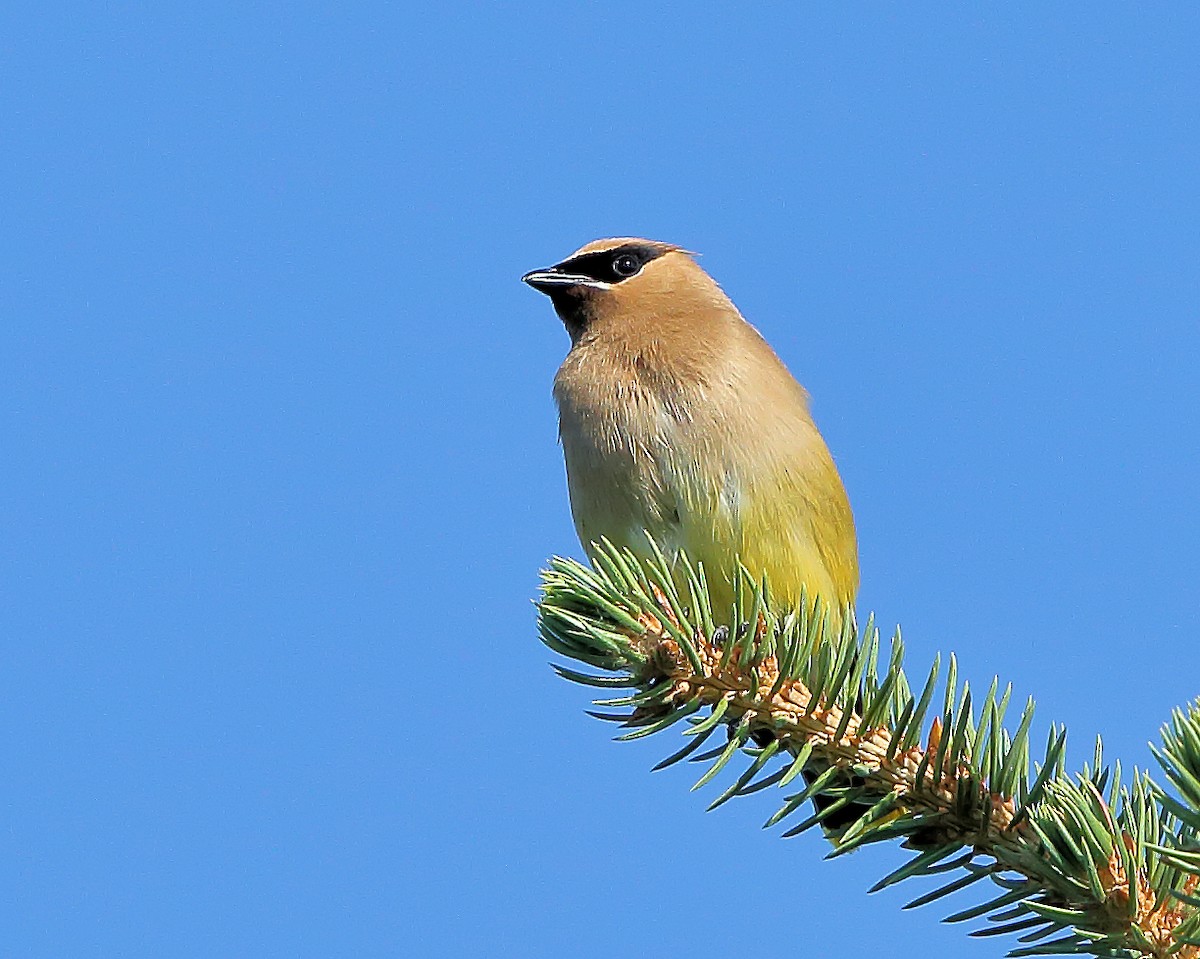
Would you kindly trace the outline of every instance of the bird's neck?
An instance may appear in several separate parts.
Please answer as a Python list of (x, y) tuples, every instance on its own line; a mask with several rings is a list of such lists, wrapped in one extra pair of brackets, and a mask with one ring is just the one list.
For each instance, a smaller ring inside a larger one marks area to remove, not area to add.
[(728, 355), (736, 337), (735, 320), (722, 314), (676, 305), (665, 299), (660, 307), (643, 309), (635, 316), (615, 316), (597, 315), (575, 343), (571, 352), (580, 354), (579, 359), (589, 363), (595, 362), (607, 366), (608, 373), (624, 379), (635, 379), (651, 386), (660, 383), (692, 383), (708, 381)]

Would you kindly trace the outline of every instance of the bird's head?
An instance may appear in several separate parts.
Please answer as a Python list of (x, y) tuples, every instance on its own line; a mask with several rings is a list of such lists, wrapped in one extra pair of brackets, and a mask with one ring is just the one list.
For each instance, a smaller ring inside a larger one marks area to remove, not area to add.
[(573, 342), (577, 342), (589, 329), (604, 323), (651, 322), (674, 316), (694, 315), (696, 310), (726, 301), (716, 284), (695, 262), (689, 252), (673, 244), (637, 238), (608, 238), (590, 242), (554, 266), (529, 272), (522, 278), (525, 283), (550, 297)]

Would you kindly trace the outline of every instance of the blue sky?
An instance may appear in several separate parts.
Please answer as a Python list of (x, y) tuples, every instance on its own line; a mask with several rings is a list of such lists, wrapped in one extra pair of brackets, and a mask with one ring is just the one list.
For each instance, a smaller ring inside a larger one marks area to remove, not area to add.
[(1068, 724), (1078, 761), (1098, 731), (1125, 764), (1142, 763), (1170, 708), (1200, 693), (1198, 509), (1200, 367), (1198, 16), (1181, 5), (1021, 4), (986, 10), (634, 4), (105, 4), (0, 14), (0, 363), (0, 562), (3, 953), (14, 956), (612, 956), (664, 951), (723, 957), (766, 935), (790, 953), (999, 956), (1005, 947), (936, 923), (949, 909), (898, 910), (927, 886), (864, 895), (901, 853), (881, 848), (825, 864), (819, 836), (784, 841), (759, 827), (776, 805), (765, 793), (704, 813), (718, 786), (690, 795), (695, 770), (649, 771), (679, 740), (610, 744), (611, 729), (583, 715), (587, 692), (554, 678), (533, 626), (538, 569), (552, 553), (576, 554), (548, 386), (568, 343), (548, 304), (518, 277), (604, 234), (646, 235), (691, 247), (808, 388), (856, 509), (863, 567), (862, 608), (904, 626), (911, 673), (923, 674), (936, 651), (955, 651), (974, 685), (998, 675), (1039, 702), (1038, 737), (1052, 720)]

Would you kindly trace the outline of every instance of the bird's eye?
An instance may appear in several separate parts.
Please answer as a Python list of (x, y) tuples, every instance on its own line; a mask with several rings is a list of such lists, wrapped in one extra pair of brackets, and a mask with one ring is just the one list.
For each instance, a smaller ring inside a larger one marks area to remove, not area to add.
[(640, 270), (641, 264), (637, 257), (631, 254), (625, 253), (614, 258), (612, 265), (612, 269), (619, 277), (626, 278), (633, 276)]

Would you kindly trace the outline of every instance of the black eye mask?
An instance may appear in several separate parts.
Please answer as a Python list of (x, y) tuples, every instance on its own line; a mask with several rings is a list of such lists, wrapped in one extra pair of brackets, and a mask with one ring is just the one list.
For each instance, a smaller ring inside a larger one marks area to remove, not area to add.
[(603, 251), (582, 254), (557, 264), (554, 268), (564, 273), (584, 276), (604, 283), (615, 284), (638, 274), (647, 263), (667, 252), (659, 247), (639, 244), (628, 244)]

